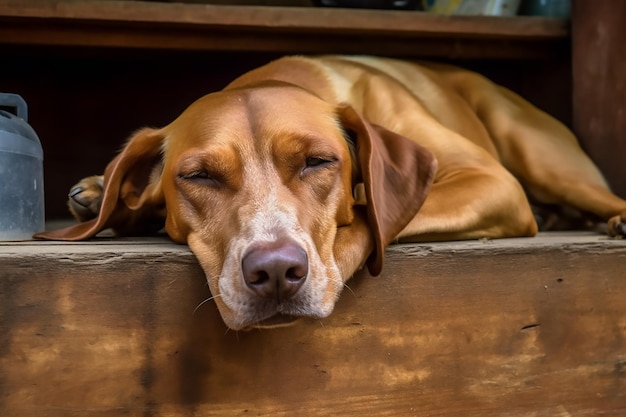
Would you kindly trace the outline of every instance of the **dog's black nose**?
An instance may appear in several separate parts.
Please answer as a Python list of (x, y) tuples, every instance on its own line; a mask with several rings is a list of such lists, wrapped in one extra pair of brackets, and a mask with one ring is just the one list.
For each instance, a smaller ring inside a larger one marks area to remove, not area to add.
[(283, 239), (277, 241), (258, 244), (251, 248), (244, 256), (242, 260), (242, 270), (244, 279), (247, 285), (262, 297), (275, 298), (279, 301), (289, 298), (296, 294), (306, 279), (308, 272), (308, 256), (301, 246), (290, 240)]

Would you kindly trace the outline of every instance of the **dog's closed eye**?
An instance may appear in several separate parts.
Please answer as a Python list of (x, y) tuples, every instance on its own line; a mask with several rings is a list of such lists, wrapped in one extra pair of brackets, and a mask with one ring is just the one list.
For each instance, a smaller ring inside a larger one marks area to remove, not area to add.
[(222, 186), (223, 182), (219, 175), (212, 174), (207, 171), (203, 170), (196, 170), (198, 171), (182, 172), (178, 174), (178, 178), (185, 181), (192, 182), (198, 185), (201, 185), (213, 187), (217, 187)]
[(310, 156), (305, 159), (305, 165), (300, 172), (300, 178), (302, 179), (313, 176), (317, 177), (318, 174), (334, 172), (334, 168), (338, 166), (337, 164), (338, 158), (333, 156)]
[(306, 160), (306, 167), (319, 167), (330, 164), (336, 161), (337, 159), (333, 157), (308, 157)]

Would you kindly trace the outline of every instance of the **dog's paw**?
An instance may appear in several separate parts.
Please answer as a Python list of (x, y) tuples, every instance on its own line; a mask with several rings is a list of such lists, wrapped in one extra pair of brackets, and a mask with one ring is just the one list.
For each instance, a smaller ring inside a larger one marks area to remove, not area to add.
[(70, 211), (76, 219), (82, 222), (97, 217), (101, 205), (103, 194), (103, 176), (91, 176), (83, 179), (72, 187), (68, 195), (68, 206)]
[(608, 220), (608, 234), (613, 237), (626, 236), (626, 210), (620, 215), (615, 216)]

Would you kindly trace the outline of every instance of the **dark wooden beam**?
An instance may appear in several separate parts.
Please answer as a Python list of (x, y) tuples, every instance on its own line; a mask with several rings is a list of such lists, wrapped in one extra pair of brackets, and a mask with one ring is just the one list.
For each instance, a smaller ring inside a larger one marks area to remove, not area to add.
[(587, 151), (604, 173), (615, 192), (626, 198), (626, 165), (622, 160), (626, 152), (626, 27), (622, 18), (626, 15), (626, 2), (610, 0), (599, 0), (591, 2), (583, 0), (574, 0), (573, 5), (572, 61), (573, 73), (573, 127)]

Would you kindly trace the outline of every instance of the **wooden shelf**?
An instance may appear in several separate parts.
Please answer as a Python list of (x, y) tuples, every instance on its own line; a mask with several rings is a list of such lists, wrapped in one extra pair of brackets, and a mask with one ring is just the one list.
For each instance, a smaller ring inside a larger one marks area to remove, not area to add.
[(81, 243), (39, 242), (0, 245), (0, 416), (49, 416), (190, 415), (319, 416), (559, 416), (624, 415), (626, 404), (624, 381), (626, 369), (626, 282), (622, 271), (626, 260), (626, 242), (595, 234), (542, 234), (538, 238), (400, 245), (389, 247), (383, 275), (374, 279), (362, 273), (349, 282), (333, 314), (325, 320), (304, 320), (288, 328), (234, 333), (226, 330), (213, 302), (202, 303), (209, 295), (204, 276), (189, 248), (163, 239), (100, 239)]
[(439, 16), (419, 12), (341, 9), (331, 8), (240, 6), (229, 6), (131, 1), (63, 1), (9, 0), (0, 3), (0, 42), (4, 44), (135, 48), (220, 51), (267, 51), (285, 53), (368, 53), (431, 56), (458, 58), (541, 58), (569, 52), (569, 21), (533, 17)]

